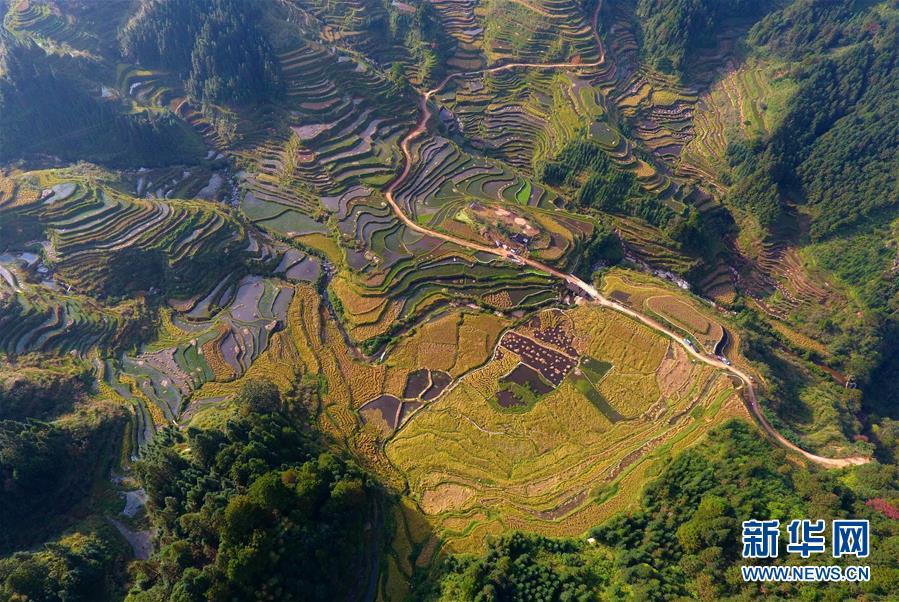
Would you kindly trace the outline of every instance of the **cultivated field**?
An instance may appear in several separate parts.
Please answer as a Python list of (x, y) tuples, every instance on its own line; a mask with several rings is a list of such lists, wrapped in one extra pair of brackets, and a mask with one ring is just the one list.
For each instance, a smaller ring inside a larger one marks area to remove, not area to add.
[(714, 316), (716, 310), (687, 295), (669, 290), (652, 279), (638, 273), (621, 270), (614, 270), (604, 276), (602, 290), (604, 295), (625, 305), (654, 316), (674, 327), (707, 353), (716, 353), (719, 349), (719, 345), (725, 342), (725, 331), (722, 325)]
[[(99, 95), (132, 111), (177, 117), (200, 134), (207, 154), (193, 165), (111, 172), (86, 165), (0, 175), (0, 219), (20, 225), (13, 231), (0, 222), (0, 351), (13, 358), (35, 352), (65, 354), (91, 368), (98, 377), (98, 395), (129, 406), (133, 417), (128, 448), (136, 452), (163, 426), (223, 426), (234, 409), (229, 401), (249, 379), (269, 378), (285, 391), (301, 381), (313, 419), (333, 443), (404, 495), (384, 522), (394, 530), (380, 591), (383, 598), (402, 599), (416, 568), (428, 568), (445, 551), (479, 551), (486, 536), (519, 529), (555, 536), (579, 536), (616, 512), (637, 507), (642, 486), (668, 459), (729, 417), (746, 413), (732, 378), (690, 358), (682, 347), (619, 313), (572, 300), (560, 279), (518, 261), (519, 254), (566, 273), (577, 268), (600, 225), (615, 229), (632, 261), (680, 275), (702, 273), (702, 294), (724, 303), (735, 300), (734, 274), (723, 260), (710, 267), (670, 238), (664, 225), (638, 213), (595, 211), (568, 195), (574, 182), (552, 186), (542, 170), (574, 141), (595, 142), (616, 169), (634, 178), (634, 191), (674, 218), (719, 213), (728, 140), (761, 138), (773, 130), (794, 86), (773, 64), (728, 65), (715, 84), (703, 92), (641, 64), (630, 3), (604, 2), (599, 13), (602, 43), (590, 27), (594, 4), (560, 0), (433, 0), (423, 4), (358, 0), (273, 2), (292, 30), (272, 38), (285, 95), (257, 107), (194, 106), (175, 74), (134, 64), (109, 64)], [(650, 276), (615, 268), (604, 273), (600, 293), (664, 323), (705, 353), (727, 353), (737, 363), (739, 339), (710, 305)], [(116, 34), (78, 34), (57, 3), (12, 0), (5, 20), (8, 31), (58, 53), (75, 55)], [(767, 247), (758, 252), (762, 265), (777, 266), (775, 290), (759, 307), (785, 320), (800, 307), (837, 298), (813, 283), (800, 255)], [(429, 20), (434, 38), (411, 49), (401, 34), (410, 20)], [(780, 336), (822, 355), (827, 350), (803, 333), (775, 320)], [(439, 84), (418, 137), (406, 138), (417, 126), (420, 93)], [(799, 434), (825, 443), (834, 434), (810, 419)], [(515, 253), (507, 258), (465, 247), (464, 242)], [(560, 63), (564, 66), (504, 68), (513, 63)], [(703, 60), (731, 56), (726, 43)], [(410, 221), (397, 218), (392, 199)]]
[[(411, 497), (393, 543), (392, 587), (400, 588), (412, 564), (428, 565), (437, 550), (475, 550), (486, 535), (515, 527), (555, 535), (578, 535), (610, 513), (635, 505), (644, 474), (673, 450), (688, 445), (725, 417), (744, 413), (731, 380), (705, 365), (691, 363), (680, 347), (617, 313), (592, 306), (537, 311), (515, 324), (482, 310), (462, 308), (437, 314), (398, 339), (379, 364), (355, 356), (312, 288), (298, 284), (288, 309), (286, 324), (244, 374), (229, 382), (207, 382), (194, 393), (188, 418), (198, 423), (226, 419), (229, 409), (218, 401), (235, 392), (247, 378), (266, 376), (287, 387), (294, 371), (321, 374), (318, 423), (335, 438), (346, 443), (360, 461), (397, 486), (408, 485)], [(502, 407), (496, 394), (504, 389), (533, 392), (523, 407)]]
[[(536, 314), (545, 324), (528, 323), (506, 334), (490, 363), (463, 377), (444, 397), (417, 412), (388, 442), (385, 451), (391, 463), (406, 478), (411, 494), (450, 550), (474, 549), (485, 535), (515, 527), (556, 535), (581, 533), (604, 516), (635, 503), (639, 481), (632, 480), (673, 447), (685, 445), (726, 416), (743, 411), (730, 380), (706, 366), (691, 363), (681, 349), (646, 328), (611, 311), (584, 306), (562, 312), (555, 310)], [(514, 374), (522, 364), (534, 368), (552, 388), (523, 411), (493, 403), (506, 375)], [(560, 361), (565, 351), (571, 354), (571, 363)], [(527, 341), (506, 341), (510, 334)]]

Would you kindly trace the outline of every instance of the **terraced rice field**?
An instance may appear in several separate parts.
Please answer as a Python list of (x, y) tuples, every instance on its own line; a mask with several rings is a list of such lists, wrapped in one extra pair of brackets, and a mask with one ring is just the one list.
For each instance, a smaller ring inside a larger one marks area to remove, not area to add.
[(276, 259), (272, 249), (257, 242), (240, 223), (217, 206), (199, 201), (136, 198), (121, 191), (121, 181), (115, 180), (116, 188), (106, 182), (107, 174), (91, 168), (64, 170), (48, 170), (17, 174), (15, 180), (4, 178), (4, 193), (0, 201), (0, 219), (21, 225), (10, 242), (31, 250), (0, 255), (1, 295), (9, 310), (5, 312), (2, 347), (12, 356), (35, 351), (74, 353), (83, 357), (95, 349), (113, 349), (129, 345), (129, 340), (144, 327), (149, 314), (143, 298), (121, 302), (115, 301), (132, 281), (141, 290), (162, 286), (171, 295), (195, 295), (208, 290), (235, 265), (245, 261), (262, 266)]
[(482, 53), (484, 29), (475, 13), (479, 4), (474, 0), (433, 0), (432, 4), (436, 10), (444, 31), (455, 41), (456, 45), (451, 55), (447, 60), (447, 67), (454, 70), (464, 71), (475, 70), (483, 66), (486, 60)]
[(296, 286), (284, 328), (270, 336), (270, 344), (244, 374), (231, 381), (208, 381), (195, 391), (191, 404), (199, 404), (196, 413), (188, 416), (189, 420), (201, 420), (210, 412), (221, 413), (224, 409), (214, 405), (203, 407), (204, 400), (221, 400), (237, 391), (246, 379), (265, 376), (286, 387), (291, 381), (295, 370), (320, 374), (325, 384), (318, 416), (320, 426), (337, 439), (346, 442), (361, 460), (388, 480), (396, 481), (399, 477), (390, 467), (381, 451), (381, 442), (419, 410), (440, 400), (448, 393), (458, 375), (467, 373), (489, 360), (502, 328), (509, 322), (500, 317), (466, 308), (448, 311), (420, 325), (400, 340), (395, 351), (387, 354), (383, 363), (375, 363), (359, 356), (348, 346), (337, 324), (323, 306), (320, 297), (311, 287)]
[[(112, 365), (106, 380), (116, 387), (122, 396), (147, 409), (154, 418), (154, 426), (179, 421), (185, 414), (188, 418), (197, 410), (188, 402), (194, 393), (208, 383), (234, 382), (248, 372), (264, 352), (275, 344), (276, 335), (287, 327), (288, 315), (295, 293), (293, 282), (313, 280), (318, 270), (314, 260), (294, 250), (287, 250), (275, 272), (286, 280), (251, 275), (240, 278), (226, 277), (207, 294), (177, 303), (177, 308), (166, 312), (160, 337), (136, 355), (125, 355)], [(284, 366), (285, 371), (292, 370), (289, 364)]]
[[(321, 200), (335, 215), (349, 271), (334, 278), (329, 289), (340, 302), (349, 333), (359, 343), (387, 332), (398, 320), (415, 320), (424, 314), (449, 302), (477, 301), (502, 309), (532, 306), (558, 298), (558, 284), (542, 273), (530, 270), (523, 272), (494, 256), (481, 257), (453, 244), (411, 231), (397, 219), (380, 195), (360, 186), (335, 197), (325, 197)], [(446, 224), (447, 229), (465, 225), (455, 220), (458, 210), (479, 193), (483, 199), (487, 193), (475, 190), (476, 183), (461, 178), (457, 186), (464, 186), (468, 193), (448, 191), (444, 197), (424, 189), (442, 181), (439, 172), (429, 171), (402, 189), (406, 199), (429, 199), (424, 203), (441, 202), (431, 220), (435, 224)], [(564, 230), (557, 221), (563, 217), (550, 215), (540, 221), (546, 233), (543, 248), (534, 251), (562, 259), (578, 244), (569, 230)], [(581, 228), (582, 236), (588, 234), (592, 225), (570, 217), (570, 224)], [(499, 187), (493, 185), (492, 194), (509, 203), (499, 192)], [(482, 234), (470, 229), (465, 231), (474, 240)]]
[[(413, 564), (424, 566), (432, 562), (441, 538), (443, 550), (475, 550), (486, 535), (515, 527), (556, 535), (577, 535), (605, 516), (635, 504), (643, 474), (673, 450), (691, 444), (712, 425), (743, 410), (731, 382), (706, 365), (690, 363), (682, 349), (638, 323), (593, 306), (541, 311), (513, 328), (513, 332), (553, 352), (577, 357), (560, 381), (544, 394), (526, 411), (507, 411), (490, 401), (507, 381), (529, 376), (522, 361), (540, 363), (509, 350), (501, 341), (511, 323), (495, 315), (467, 308), (448, 311), (429, 320), (402, 337), (379, 365), (356, 358), (313, 290), (299, 285), (287, 313), (287, 324), (247, 372), (232, 382), (207, 382), (192, 396), (199, 409), (190, 419), (201, 420), (222, 399), (248, 378), (265, 375), (285, 384), (290, 381), (289, 369), (318, 372), (326, 383), (318, 423), (340, 441), (345, 441), (361, 461), (398, 487), (407, 482), (412, 496), (393, 543), (394, 581), (409, 573)], [(438, 395), (429, 395), (435, 384), (440, 387)]]
[[(415, 122), (414, 102), (385, 78), (381, 66), (362, 57), (366, 55), (408, 66), (408, 59), (365, 31), (364, 23), (383, 17), (383, 8), (363, 1), (337, 3), (288, 3), (291, 16), (323, 31), (323, 39), (303, 38), (280, 50), (279, 58), (287, 90), (286, 112), (240, 114), (235, 130), (225, 139), (171, 85), (164, 74), (124, 65), (119, 69), (118, 93), (145, 107), (168, 107), (194, 125), (214, 148), (239, 165), (241, 208), (255, 225), (292, 238), (337, 235), (346, 272), (334, 280), (331, 291), (341, 306), (349, 335), (360, 343), (388, 333), (397, 321), (415, 320), (452, 299), (471, 300), (504, 310), (535, 306), (556, 298), (557, 292), (543, 274), (526, 272), (510, 290), (502, 290), (512, 277), (506, 265), (409, 232), (394, 218), (379, 191), (393, 176), (400, 159), (398, 139)], [(527, 250), (534, 258), (563, 268), (570, 265), (593, 228), (589, 222), (557, 211), (562, 199), (530, 178), (535, 163), (553, 154), (584, 129), (605, 122), (607, 92), (619, 84), (614, 65), (601, 62), (595, 67), (565, 70), (514, 69), (481, 76), (459, 78), (439, 96), (440, 119), (451, 134), (458, 131), (476, 152), (462, 149), (457, 142), (439, 135), (421, 138), (416, 144), (414, 170), (395, 194), (420, 224), (471, 240)], [(451, 62), (473, 68), (512, 60), (535, 61), (561, 60), (593, 64), (602, 54), (579, 5), (571, 2), (526, 2), (502, 0), (480, 8), (465, 2), (435, 3), (441, 24), (456, 44)], [(656, 165), (635, 158), (632, 145), (619, 134), (608, 145), (614, 159), (634, 170), (645, 188), (668, 199), (679, 211), (693, 200)], [(540, 236), (499, 236), (495, 230), (465, 221), (472, 202), (515, 213), (540, 231)], [(664, 261), (673, 254), (658, 238), (635, 236), (628, 241), (648, 259)], [(178, 193), (173, 190), (152, 190), (149, 175), (142, 188), (160, 197)], [(682, 273), (691, 267), (679, 257), (665, 266)], [(621, 228), (622, 234), (649, 232), (632, 225)]]
[(290, 3), (302, 10), (308, 10), (322, 25), (321, 36), (326, 41), (351, 47), (363, 53), (372, 54), (383, 50), (378, 37), (372, 30), (371, 23), (387, 19), (387, 12), (383, 4), (367, 0), (342, 0), (327, 2), (312, 0), (304, 3), (294, 2)]
[(12, 0), (3, 24), (7, 30), (19, 36), (29, 38), (44, 48), (69, 53), (75, 53), (90, 47), (95, 40), (91, 40), (91, 35), (82, 27), (75, 27), (75, 23), (52, 3), (33, 0)]
[(685, 274), (698, 265), (698, 261), (672, 248), (664, 243), (665, 238), (663, 233), (658, 229), (637, 218), (614, 218), (616, 230), (625, 242), (628, 254), (631, 258), (648, 265), (677, 274)]
[(625, 83), (620, 84), (613, 97), (622, 114), (629, 118), (634, 125), (633, 133), (635, 137), (656, 153), (663, 159), (670, 161), (678, 156), (683, 146), (689, 142), (693, 135), (692, 126), (693, 112), (697, 97), (696, 91), (679, 85), (670, 79), (646, 70), (636, 70)]
[[(134, 407), (136, 449), (160, 426), (179, 420), (193, 392), (205, 383), (231, 381), (246, 373), (285, 325), (296, 282), (315, 282), (321, 275), (320, 260), (281, 243), (274, 242), (240, 222), (222, 208), (207, 201), (133, 197), (121, 189), (149, 187), (151, 179), (170, 184), (164, 172), (142, 172), (110, 182), (105, 172), (92, 168), (27, 172), (2, 180), (0, 219), (14, 218), (22, 231), (11, 233), (19, 246), (33, 250), (0, 254), (0, 302), (5, 307), (0, 320), (0, 347), (10, 358), (33, 352), (69, 354), (98, 365), (106, 392)], [(162, 328), (156, 340), (135, 352), (127, 352), (151, 325), (151, 313), (142, 294), (117, 302), (130, 283), (151, 296), (165, 291), (171, 308), (163, 313)], [(101, 363), (96, 355), (115, 358)]]
[[(323, 46), (310, 42), (280, 55), (281, 66), (286, 82), (288, 100), (291, 110), (287, 120), (265, 125), (264, 129), (244, 132), (234, 151), (236, 158), (253, 169), (246, 174), (245, 186), (250, 193), (242, 205), (257, 221), (277, 231), (295, 235), (322, 230), (321, 222), (326, 210), (318, 200), (319, 196), (338, 196), (357, 186), (380, 186), (393, 176), (393, 168), (399, 160), (397, 138), (412, 122), (413, 117), (409, 102), (400, 94), (395, 94), (391, 84), (367, 64), (344, 55), (335, 56)], [(307, 221), (297, 226), (299, 218), (285, 219), (290, 214), (301, 216)]]
[(786, 69), (782, 66), (753, 61), (721, 72), (717, 82), (699, 99), (693, 119), (694, 137), (684, 148), (679, 160), (678, 169), (681, 173), (692, 175), (714, 184), (726, 170), (725, 152), (729, 141), (736, 139), (752, 140), (764, 137), (776, 128), (785, 111), (785, 106), (796, 90), (796, 83), (784, 75)]
[(18, 219), (38, 221), (48, 239), (43, 253), (53, 262), (59, 280), (82, 291), (103, 294), (115, 278), (115, 258), (130, 253), (158, 253), (170, 272), (168, 280), (171, 291), (189, 293), (202, 287), (221, 274), (222, 267), (207, 266), (196, 259), (216, 255), (219, 266), (226, 266), (247, 252), (250, 245), (246, 230), (219, 208), (196, 201), (137, 199), (111, 188), (94, 186), (77, 174), (36, 172), (31, 175), (39, 184), (40, 196), (29, 204), (20, 204), (10, 213)]
[[(508, 412), (489, 401), (503, 388), (503, 379), (522, 377), (520, 361), (535, 363), (534, 355), (521, 356), (501, 344), (490, 363), (464, 376), (439, 400), (417, 411), (387, 443), (386, 454), (392, 464), (404, 475), (412, 495), (450, 551), (474, 549), (485, 535), (518, 527), (553, 535), (577, 535), (602, 517), (636, 503), (636, 483), (632, 480), (670, 449), (687, 444), (725, 416), (741, 410), (731, 382), (709, 368), (691, 363), (683, 352), (644, 327), (605, 310), (585, 306), (570, 310), (538, 314), (547, 323), (538, 327), (524, 327), (519, 336), (542, 331), (549, 350), (567, 346), (587, 360), (571, 367), (553, 389), (525, 411)], [(584, 392), (586, 384), (615, 411), (611, 421)], [(605, 491), (615, 491), (598, 504), (593, 499)]]
[(526, 172), (530, 172), (541, 159), (551, 156), (577, 135), (578, 130), (585, 127), (604, 114), (603, 99), (582, 76), (564, 72), (512, 70), (483, 76), (472, 76), (454, 81), (439, 97), (445, 108), (440, 117), (453, 131), (458, 130), (478, 150)]
[[(134, 358), (126, 358), (125, 369), (136, 373), (140, 367), (147, 372), (158, 372), (164, 384), (158, 385), (151, 376), (154, 394), (145, 393), (150, 397), (168, 397), (169, 407), (176, 417), (180, 400), (188, 395), (191, 390), (214, 378), (229, 380), (242, 375), (268, 344), (269, 335), (283, 325), (293, 293), (290, 286), (252, 276), (248, 276), (235, 283), (224, 282), (173, 322), (173, 326), (181, 331), (183, 337), (191, 337), (176, 346), (145, 352)], [(223, 307), (211, 321), (212, 307)]]
[(689, 333), (706, 352), (713, 352), (723, 339), (723, 329), (720, 324), (712, 321), (685, 302), (669, 296), (650, 297), (645, 301), (644, 305), (657, 314), (664, 317)]
[[(514, 529), (575, 536), (620, 510), (635, 508), (645, 476), (727, 417), (746, 413), (732, 380), (642, 324), (596, 305), (562, 306), (563, 285), (545, 271), (462, 246), (463, 241), (509, 250), (567, 273), (576, 263), (598, 222), (568, 211), (571, 199), (537, 180), (538, 167), (575, 139), (596, 141), (618, 167), (633, 173), (642, 190), (662, 200), (676, 214), (720, 211), (720, 203), (694, 181), (717, 177), (731, 129), (750, 139), (770, 132), (791, 89), (770, 65), (743, 65), (704, 95), (640, 64), (634, 30), (622, 2), (603, 7), (603, 45), (593, 33), (583, 4), (569, 0), (432, 0), (436, 20), (452, 47), (426, 78), (408, 51), (370, 26), (419, 9), (405, 2), (285, 0), (281, 8), (302, 26), (277, 52), (287, 96), (275, 106), (226, 111), (219, 122), (192, 105), (170, 73), (119, 64), (114, 85), (102, 91), (141, 111), (171, 111), (201, 133), (209, 152), (198, 166), (124, 172), (115, 182), (95, 172), (36, 172), (16, 181), (0, 177), (0, 216), (12, 215), (38, 233), (16, 232), (35, 252), (0, 255), (0, 348), (13, 357), (34, 351), (70, 353), (95, 365), (101, 394), (133, 408), (133, 450), (164, 426), (221, 423), (232, 409), (227, 402), (250, 378), (267, 377), (284, 389), (300, 374), (319, 381), (313, 412), (321, 428), (385, 481), (410, 494), (392, 511), (395, 531), (384, 588), (399, 596), (416, 568), (429, 565), (440, 551), (476, 551), (486, 536)], [(667, 324), (706, 353), (716, 353), (725, 339), (724, 325), (701, 301), (634, 273), (616, 270), (604, 275), (602, 294)], [(132, 319), (146, 309), (141, 301), (103, 304), (92, 298), (110, 292), (116, 257), (160, 257), (166, 300), (154, 340), (124, 352)], [(603, 216), (626, 243), (629, 259), (681, 275), (697, 269), (699, 260), (677, 250), (663, 231), (633, 217)], [(65, 51), (80, 47), (64, 16), (42, 3), (16, 0), (8, 28)], [(417, 88), (442, 87), (430, 99), (434, 114), (411, 143), (408, 174), (401, 140), (416, 129), (418, 92), (387, 77), (397, 71)], [(768, 300), (770, 313), (788, 315), (795, 298), (821, 299), (803, 280)], [(702, 287), (723, 300), (733, 295), (733, 276), (723, 263), (707, 271)], [(426, 235), (398, 219), (384, 194), (389, 189), (406, 216), (432, 233)], [(502, 68), (513, 63), (567, 63), (551, 68)], [(783, 254), (788, 276), (800, 258)]]
[(654, 281), (638, 273), (615, 270), (604, 276), (602, 290), (603, 294), (616, 301), (639, 311), (655, 316), (663, 322), (667, 323), (686, 336), (704, 352), (712, 354), (718, 353), (719, 346), (725, 341), (725, 330), (721, 323), (714, 318), (714, 309), (683, 294), (672, 292)]
[[(351, 337), (361, 342), (387, 332), (395, 321), (412, 319), (452, 298), (472, 299), (505, 310), (543, 303), (558, 295), (539, 272), (517, 272), (515, 286), (496, 286), (497, 282), (509, 284), (513, 271), (493, 257), (479, 257), (447, 243), (409, 232), (394, 216), (379, 193), (359, 183), (338, 194), (322, 196), (322, 206), (336, 218), (347, 265), (353, 271), (333, 281), (332, 291), (340, 301)], [(428, 227), (485, 244), (518, 248), (544, 261), (564, 266), (575, 257), (582, 241), (592, 233), (591, 221), (557, 211), (557, 196), (501, 162), (475, 157), (447, 138), (436, 136), (417, 141), (412, 151), (418, 158), (408, 176), (394, 193), (409, 215)], [(580, 106), (598, 107), (597, 99), (583, 92), (584, 85), (574, 82), (569, 85)], [(489, 212), (509, 216), (507, 227), (498, 231), (486, 217)]]
[(569, 0), (491, 0), (484, 5), (486, 26), (483, 36), (484, 51), (490, 62), (510, 61), (539, 63), (556, 62), (576, 59), (587, 64), (597, 58), (597, 50), (591, 29), (579, 3)]
[(38, 263), (37, 255), (30, 254), (0, 254), (0, 306), (3, 310), (0, 316), (0, 351), (11, 357), (36, 352), (64, 354), (71, 353), (81, 357), (98, 347), (114, 347), (127, 344), (135, 329), (132, 320), (146, 310), (141, 301), (126, 301), (109, 308), (87, 296), (68, 293), (56, 282), (47, 279), (39, 285), (28, 281)]

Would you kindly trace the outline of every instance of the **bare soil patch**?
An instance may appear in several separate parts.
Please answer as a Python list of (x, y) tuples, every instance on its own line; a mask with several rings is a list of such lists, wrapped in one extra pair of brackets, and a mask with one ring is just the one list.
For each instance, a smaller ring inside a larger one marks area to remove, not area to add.
[(424, 492), (421, 502), (422, 509), (428, 514), (438, 514), (443, 512), (461, 509), (473, 497), (474, 491), (470, 488), (466, 486), (454, 483), (441, 483), (434, 488)]

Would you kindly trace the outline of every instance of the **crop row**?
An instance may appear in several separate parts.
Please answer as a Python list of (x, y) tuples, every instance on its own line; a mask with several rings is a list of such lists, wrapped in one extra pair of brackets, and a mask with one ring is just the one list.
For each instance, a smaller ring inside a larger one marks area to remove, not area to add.
[[(108, 189), (97, 189), (79, 184), (77, 191), (64, 202), (41, 204), (32, 208), (46, 228), (52, 244), (52, 258), (61, 277), (82, 290), (101, 291), (112, 280), (122, 276), (115, 273), (115, 254), (132, 251), (161, 253), (172, 273), (170, 292), (186, 292), (202, 288), (242, 255), (247, 247), (246, 233), (239, 223), (211, 205), (192, 201), (161, 201), (135, 199)], [(216, 260), (204, 263), (203, 257)]]
[(11, 290), (6, 280), (0, 276), (0, 351), (12, 356), (35, 352), (74, 353), (84, 357), (95, 347), (107, 347), (123, 343), (129, 330), (129, 309), (135, 309), (138, 304), (130, 302), (113, 309), (108, 309), (85, 297), (69, 294), (64, 294), (38, 286), (25, 285), (17, 290)]
[(10, 32), (32, 36), (39, 44), (44, 45), (61, 46), (70, 52), (74, 49), (82, 49), (88, 47), (90, 40), (90, 34), (70, 23), (66, 15), (53, 3), (34, 0), (14, 0), (10, 4), (2, 25)]
[(484, 27), (479, 23), (476, 13), (478, 3), (474, 0), (433, 0), (432, 3), (447, 34), (455, 40), (456, 46), (452, 55), (446, 61), (449, 68), (455, 71), (471, 71), (483, 67), (484, 59), (482, 52)]
[(543, 62), (570, 60), (576, 57), (584, 63), (597, 59), (598, 52), (591, 28), (580, 4), (574, 0), (493, 0), (486, 5), (484, 43), (484, 48), (490, 62), (504, 61)]
[(310, 42), (279, 56), (286, 86), (290, 116), (286, 122), (273, 123), (256, 135), (245, 138), (235, 151), (237, 156), (251, 165), (245, 184), (252, 196), (244, 203), (256, 222), (293, 235), (321, 231), (325, 210), (318, 197), (339, 195), (360, 184), (380, 186), (390, 179), (399, 160), (398, 138), (413, 122), (413, 108), (391, 84), (367, 64), (347, 55), (338, 55)]

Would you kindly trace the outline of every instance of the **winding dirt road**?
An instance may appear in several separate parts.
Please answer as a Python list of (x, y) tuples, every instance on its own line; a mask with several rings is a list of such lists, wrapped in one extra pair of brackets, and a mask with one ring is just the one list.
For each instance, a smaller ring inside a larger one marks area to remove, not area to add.
[(394, 192), (410, 175), (414, 159), (410, 146), (411, 142), (427, 130), (427, 124), (432, 115), (430, 99), (453, 79), (521, 68), (550, 69), (563, 68), (586, 68), (600, 66), (604, 61), (604, 50), (598, 35), (597, 22), (602, 2), (598, 1), (592, 17), (592, 31), (599, 50), (599, 59), (588, 63), (510, 63), (477, 71), (461, 72), (448, 75), (434, 88), (422, 93), (419, 103), (419, 117), (415, 125), (400, 142), (404, 158), (403, 171), (382, 191), (397, 217), (411, 230), (473, 250), (492, 254), (521, 265), (526, 265), (565, 281), (580, 290), (591, 300), (597, 304), (628, 316), (665, 335), (684, 348), (686, 352), (697, 360), (735, 376), (742, 382), (746, 395), (744, 402), (751, 414), (762, 429), (781, 446), (802, 456), (811, 462), (829, 468), (839, 468), (868, 463), (870, 459), (863, 456), (832, 458), (816, 455), (800, 448), (788, 440), (768, 422), (758, 402), (753, 378), (741, 369), (723, 362), (716, 357), (704, 354), (685, 342), (681, 336), (651, 318), (632, 309), (602, 296), (596, 288), (572, 274), (567, 274), (530, 258), (520, 256), (507, 249), (480, 244), (427, 228), (410, 219), (395, 198)]

